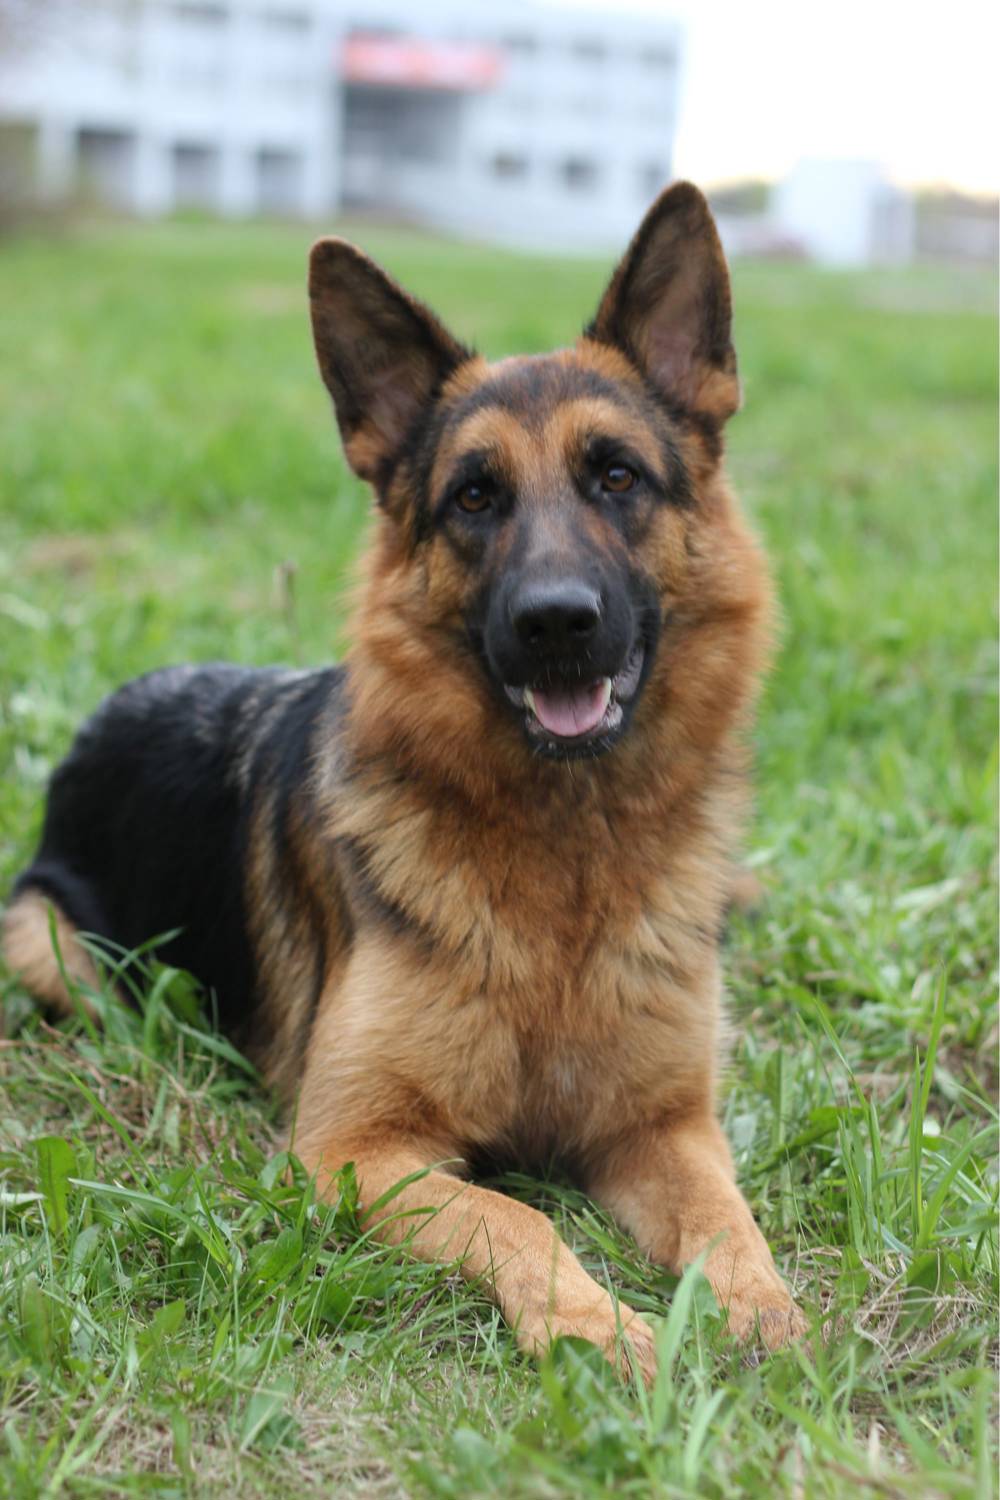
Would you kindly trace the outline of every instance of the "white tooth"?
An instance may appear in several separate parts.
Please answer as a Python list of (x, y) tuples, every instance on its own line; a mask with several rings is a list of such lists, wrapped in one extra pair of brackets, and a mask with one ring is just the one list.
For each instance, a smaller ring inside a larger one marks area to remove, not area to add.
[(612, 691), (612, 683), (611, 678), (607, 677), (602, 680), (602, 713), (606, 711), (611, 699)]
[(524, 702), (531, 712), (537, 717), (535, 706), (534, 696), (530, 687), (524, 687)]

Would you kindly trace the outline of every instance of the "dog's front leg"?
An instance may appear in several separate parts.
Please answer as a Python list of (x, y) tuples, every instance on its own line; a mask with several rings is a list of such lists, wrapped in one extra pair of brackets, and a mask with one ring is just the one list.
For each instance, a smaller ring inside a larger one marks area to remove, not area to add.
[(631, 1232), (648, 1255), (678, 1273), (708, 1248), (704, 1269), (719, 1304), (728, 1310), (729, 1328), (739, 1338), (751, 1337), (759, 1325), (761, 1338), (772, 1349), (805, 1332), (807, 1325), (776, 1269), (768, 1247), (734, 1181), (731, 1155), (721, 1128), (708, 1108), (633, 1135), (600, 1164), (588, 1184), (591, 1193)]
[[(316, 1173), (320, 1191), (329, 1190), (334, 1172), (350, 1159), (355, 1164), (361, 1204), (382, 1239), (405, 1244), (417, 1257), (430, 1261), (458, 1260), (463, 1276), (480, 1281), (495, 1298), (522, 1348), (537, 1356), (559, 1335), (576, 1335), (595, 1343), (620, 1370), (630, 1358), (647, 1381), (653, 1376), (654, 1360), (652, 1332), (630, 1308), (615, 1304), (608, 1292), (589, 1276), (543, 1214), (502, 1194), (475, 1186), (431, 1165), (441, 1150), (411, 1137), (391, 1137), (379, 1139), (328, 1141), (307, 1139), (296, 1144), (306, 1168)], [(396, 1186), (416, 1173), (422, 1174), (395, 1193)]]

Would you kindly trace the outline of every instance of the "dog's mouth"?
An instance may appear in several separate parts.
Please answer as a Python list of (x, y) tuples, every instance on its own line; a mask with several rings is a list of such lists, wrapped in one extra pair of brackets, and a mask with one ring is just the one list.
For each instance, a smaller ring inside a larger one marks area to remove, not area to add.
[(645, 644), (640, 639), (632, 649), (624, 665), (616, 675), (587, 682), (569, 682), (551, 678), (536, 685), (515, 686), (504, 684), (504, 690), (510, 702), (523, 711), (526, 733), (539, 747), (557, 752), (561, 749), (587, 746), (604, 749), (622, 728), (627, 707), (635, 697), (640, 681), (645, 655)]

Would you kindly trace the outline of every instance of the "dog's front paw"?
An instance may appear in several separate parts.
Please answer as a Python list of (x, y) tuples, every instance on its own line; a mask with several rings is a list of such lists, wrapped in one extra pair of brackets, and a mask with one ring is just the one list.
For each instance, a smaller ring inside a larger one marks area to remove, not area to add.
[(656, 1377), (657, 1367), (655, 1336), (648, 1324), (635, 1311), (619, 1303), (620, 1326), (616, 1323), (611, 1340), (600, 1341), (590, 1334), (584, 1335), (598, 1345), (619, 1373), (626, 1378), (630, 1375), (643, 1381), (647, 1387), (651, 1387)]
[(602, 1303), (577, 1310), (568, 1310), (542, 1316), (521, 1316), (516, 1329), (518, 1342), (522, 1349), (539, 1358), (558, 1337), (578, 1337), (596, 1345), (619, 1374), (626, 1379), (631, 1375), (642, 1379), (647, 1386), (652, 1384), (657, 1371), (654, 1332), (635, 1311), (621, 1302), (616, 1306), (608, 1296)]
[(746, 1342), (759, 1337), (768, 1350), (774, 1351), (805, 1335), (808, 1328), (807, 1320), (783, 1285), (779, 1282), (765, 1291), (754, 1289), (747, 1294), (732, 1293), (724, 1302), (730, 1333), (739, 1340)]

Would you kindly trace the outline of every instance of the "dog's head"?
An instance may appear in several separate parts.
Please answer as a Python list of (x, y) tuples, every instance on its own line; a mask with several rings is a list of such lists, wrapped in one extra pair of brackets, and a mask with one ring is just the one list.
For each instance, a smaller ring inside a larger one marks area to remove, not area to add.
[[(737, 576), (753, 550), (718, 478), (722, 425), (739, 404), (727, 269), (708, 206), (696, 188), (682, 183), (666, 191), (650, 210), (608, 286), (593, 320), (573, 349), (488, 364), (458, 343), (427, 308), (412, 300), (360, 251), (340, 240), (321, 240), (312, 252), (310, 294), (319, 366), (334, 403), (349, 463), (374, 488), (384, 515), (379, 607), (405, 613), (411, 631), (460, 664), (466, 690), (488, 708), (494, 733), (560, 760), (607, 751), (629, 732), (656, 680), (665, 692), (666, 659), (721, 594), (731, 614), (736, 594), (761, 595), (759, 569)], [(435, 686), (425, 679), (415, 685), (427, 697)], [(416, 651), (408, 666), (420, 676)]]

